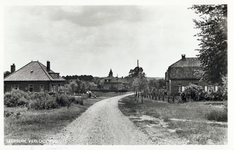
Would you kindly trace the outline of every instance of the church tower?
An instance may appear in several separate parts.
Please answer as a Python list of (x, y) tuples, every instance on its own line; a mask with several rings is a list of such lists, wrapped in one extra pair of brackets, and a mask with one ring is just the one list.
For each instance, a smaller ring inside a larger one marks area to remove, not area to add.
[(112, 69), (110, 69), (108, 77), (113, 77), (113, 73)]

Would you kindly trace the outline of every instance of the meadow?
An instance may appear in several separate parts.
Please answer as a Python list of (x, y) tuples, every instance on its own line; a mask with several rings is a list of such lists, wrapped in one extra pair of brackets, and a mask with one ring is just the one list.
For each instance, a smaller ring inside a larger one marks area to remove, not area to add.
[[(162, 139), (166, 142), (162, 142), (161, 144), (196, 144), (200, 145), (215, 144), (227, 144), (227, 101), (206, 101), (192, 102), (183, 103), (181, 102), (169, 103), (166, 101), (153, 100), (148, 98), (144, 98), (143, 104), (140, 102), (136, 102), (134, 96), (129, 96), (121, 100), (119, 104), (119, 108), (125, 116), (129, 116), (130, 119), (133, 118), (132, 121), (149, 135), (154, 140)], [(148, 116), (153, 117), (149, 120), (143, 120), (144, 116)], [(166, 125), (157, 126), (161, 121)], [(184, 142), (175, 142), (179, 139)], [(157, 136), (158, 133), (161, 136)]]

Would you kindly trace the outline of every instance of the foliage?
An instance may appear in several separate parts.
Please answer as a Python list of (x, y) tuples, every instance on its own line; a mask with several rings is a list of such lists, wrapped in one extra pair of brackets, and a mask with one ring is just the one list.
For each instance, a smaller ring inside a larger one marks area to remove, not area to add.
[(29, 99), (29, 95), (26, 93), (20, 90), (13, 90), (10, 92), (8, 92), (4, 94), (4, 105), (8, 107), (15, 107), (21, 105), (28, 104), (27, 98), (28, 99)]
[(11, 107), (24, 106), (28, 108), (29, 109), (33, 109), (37, 110), (44, 109), (51, 109), (58, 108), (66, 106), (69, 107), (71, 103), (79, 104), (83, 105), (83, 98), (76, 98), (72, 96), (68, 96), (63, 94), (59, 94), (57, 93), (53, 95), (51, 95), (47, 92), (26, 92), (19, 90), (12, 90), (11, 92), (5, 93), (4, 98), (4, 105), (7, 107)]
[(228, 78), (227, 77), (223, 77), (222, 79), (223, 83), (222, 81), (223, 86), (221, 87), (222, 93), (222, 98), (223, 100), (227, 100), (227, 96), (228, 92), (227, 94), (228, 90), (228, 86), (227, 88), (228, 84)]
[(140, 73), (141, 74), (146, 74), (143, 72), (143, 68), (141, 67), (137, 67), (139, 66), (135, 67), (135, 68), (130, 70), (129, 73), (129, 77), (138, 77)]
[(85, 93), (89, 90), (90, 90), (91, 85), (90, 85), (88, 81), (83, 81), (78, 79), (74, 81), (73, 81), (68, 84), (65, 85), (65, 89), (67, 89), (67, 92), (71, 94), (78, 93)]
[(4, 74), (4, 78), (12, 73), (8, 71), (5, 71)]
[(202, 87), (194, 84), (190, 84), (189, 86), (185, 87), (185, 89), (181, 94), (181, 98), (184, 102), (185, 101), (191, 98), (192, 100), (197, 101), (204, 99), (205, 93), (205, 92)]
[(133, 80), (132, 86), (135, 91), (142, 91), (148, 88), (148, 82), (145, 76), (143, 75), (145, 74), (139, 74), (138, 77)]
[(150, 80), (149, 83), (149, 88), (152, 89), (154, 88), (161, 89), (165, 86), (165, 79), (157, 79), (159, 80), (154, 79), (152, 80)]
[(198, 50), (200, 54), (198, 55), (202, 65), (204, 73), (203, 74), (203, 79), (209, 82), (213, 83), (217, 83), (221, 84), (222, 82), (222, 76), (226, 76), (227, 74), (227, 7), (226, 3), (221, 5), (194, 5), (190, 8), (196, 11), (194, 12), (199, 15), (201, 19), (202, 20), (193, 20), (195, 24), (195, 28), (200, 30), (201, 31), (194, 36), (197, 36), (200, 42), (199, 47), (200, 45), (200, 49), (196, 49)]

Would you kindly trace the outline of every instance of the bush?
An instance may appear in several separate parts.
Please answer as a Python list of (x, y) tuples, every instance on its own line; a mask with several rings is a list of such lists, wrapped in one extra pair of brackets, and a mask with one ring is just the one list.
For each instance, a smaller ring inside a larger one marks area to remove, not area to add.
[(18, 90), (14, 90), (12, 91), (4, 94), (4, 105), (8, 107), (25, 106), (29, 107), (27, 108), (29, 109), (33, 109), (37, 110), (42, 109), (50, 109), (59, 108), (64, 106), (68, 106), (69, 107), (72, 102), (78, 104), (83, 105), (83, 98), (79, 99), (74, 97), (56, 93), (51, 95), (47, 92), (26, 92)]
[(56, 101), (52, 99), (51, 100), (47, 100), (45, 103), (45, 109), (51, 109), (60, 108), (60, 107)]
[(205, 95), (205, 91), (203, 90), (202, 86), (200, 86), (193, 84), (188, 85), (190, 86), (185, 87), (185, 89), (181, 94), (181, 98), (183, 102), (184, 100), (184, 102), (191, 98), (192, 100), (197, 101), (204, 99)]
[[(26, 101), (29, 97), (29, 95), (27, 93), (20, 90), (13, 90), (10, 92), (5, 93), (4, 98), (4, 105), (8, 107), (15, 107), (22, 104), (22, 101), (26, 102)], [(19, 104), (19, 100), (21, 101)]]
[(223, 109), (221, 110), (213, 110), (206, 114), (207, 119), (210, 120), (219, 121), (223, 121), (227, 122), (227, 109)]
[(69, 102), (68, 99), (69, 101), (68, 96), (61, 94), (63, 95), (57, 95), (56, 98), (56, 103), (61, 106), (67, 106)]
[(18, 102), (17, 106), (27, 106), (29, 102), (26, 98), (22, 97), (18, 100)]

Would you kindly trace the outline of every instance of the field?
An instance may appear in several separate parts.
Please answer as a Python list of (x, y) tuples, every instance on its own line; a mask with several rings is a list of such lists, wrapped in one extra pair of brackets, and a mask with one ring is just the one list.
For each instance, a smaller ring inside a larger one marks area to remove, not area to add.
[(39, 110), (28, 110), (24, 107), (4, 107), (4, 111), (12, 112), (12, 115), (8, 117), (4, 117), (4, 143), (7, 145), (13, 144), (11, 145), (41, 145), (46, 144), (44, 140), (48, 137), (57, 133), (66, 126), (79, 116), (85, 111), (92, 105), (97, 102), (109, 97), (116, 96), (122, 93), (96, 93), (97, 98), (93, 98), (85, 99), (83, 105), (75, 104), (71, 104), (70, 108), (64, 107), (59, 108), (61, 109)]
[(227, 101), (205, 102), (169, 103), (167, 102), (148, 99), (144, 99), (144, 103), (136, 102), (134, 96), (130, 96), (122, 99), (119, 103), (119, 107), (123, 114), (127, 116), (138, 126), (142, 129), (142, 131), (149, 135), (153, 141), (157, 144), (168, 145), (182, 145), (186, 144), (205, 145), (227, 144), (227, 110), (225, 107)]

